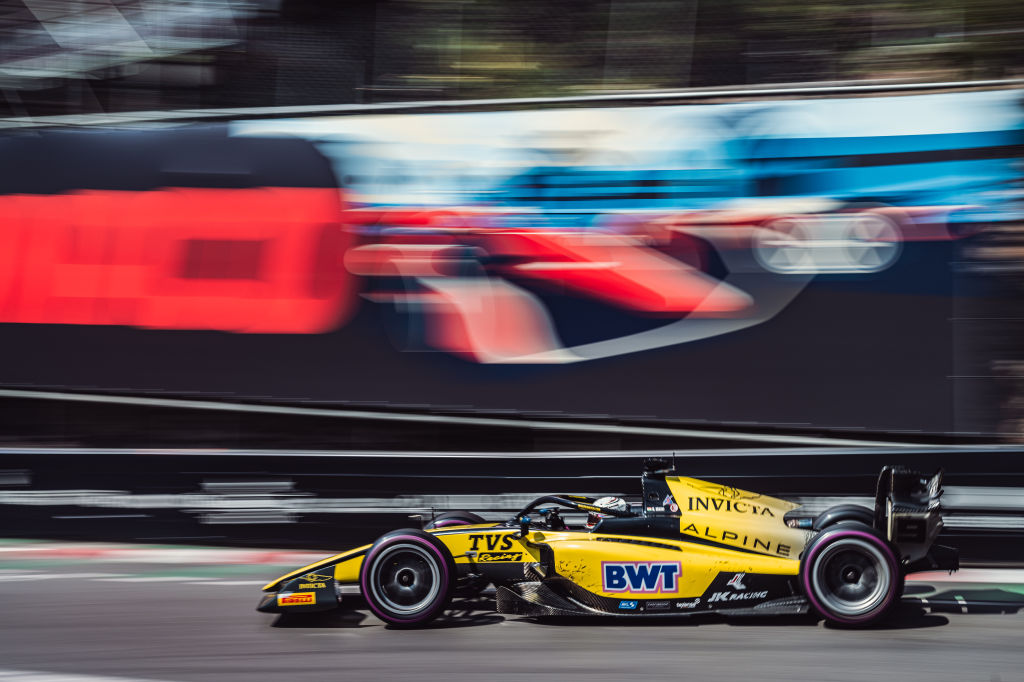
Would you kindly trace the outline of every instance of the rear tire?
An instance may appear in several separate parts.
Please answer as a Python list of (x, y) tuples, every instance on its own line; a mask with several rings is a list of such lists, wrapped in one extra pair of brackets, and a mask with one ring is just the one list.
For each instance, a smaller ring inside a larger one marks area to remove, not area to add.
[(903, 583), (899, 561), (893, 549), (876, 530), (860, 522), (847, 521), (831, 526), (812, 539), (803, 554), (801, 561), (801, 584), (812, 608), (830, 623), (847, 626), (864, 626), (877, 622), (886, 616), (899, 600)]
[(368, 605), (373, 613), (392, 626), (410, 628), (423, 626), (443, 612), (450, 602), (455, 580), (455, 566), (449, 551), (444, 544), (429, 534), (419, 530), (405, 529), (391, 532), (379, 538), (367, 552), (360, 572), (360, 587)]

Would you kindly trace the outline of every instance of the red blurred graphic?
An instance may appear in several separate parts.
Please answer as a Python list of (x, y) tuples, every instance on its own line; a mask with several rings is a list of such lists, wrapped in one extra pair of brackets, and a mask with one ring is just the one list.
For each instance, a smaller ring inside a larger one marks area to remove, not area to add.
[(351, 246), (352, 234), (340, 228), (341, 200), (336, 188), (277, 188), (243, 189), (172, 188), (149, 191), (83, 191), (53, 195), (8, 195), (0, 198), (0, 316), (4, 322), (135, 326), (160, 329), (205, 329), (247, 333), (322, 333), (345, 323), (355, 307), (354, 279), (342, 266), (343, 253)]
[[(350, 209), (344, 222), (378, 238), (346, 254), (346, 268), (369, 281), (367, 299), (392, 306), (402, 315), (422, 319), (422, 342), (429, 347), (482, 363), (563, 363), (623, 354), (715, 336), (766, 321), (785, 308), (814, 276), (821, 274), (869, 275), (887, 269), (899, 259), (902, 241), (942, 241), (964, 236), (948, 231), (948, 214), (965, 206), (832, 208), (834, 202), (788, 201), (784, 203), (766, 201), (728, 208), (658, 214), (619, 214), (609, 217), (599, 229), (558, 228), (544, 224), (510, 228), (504, 224), (537, 216), (506, 211), (446, 208)], [(642, 334), (608, 335), (620, 343), (573, 348), (562, 344), (549, 310), (537, 294), (544, 291), (593, 300), (636, 316), (666, 318), (662, 330)], [(712, 250), (726, 265), (718, 277), (709, 272), (708, 261)], [(715, 322), (716, 326), (699, 328), (700, 321)]]
[[(448, 208), (347, 209), (337, 188), (268, 188), (239, 189), (171, 188), (146, 191), (83, 191), (52, 195), (11, 195), (0, 197), (0, 322), (131, 326), (155, 329), (207, 330), (267, 334), (318, 334), (341, 328), (354, 313), (360, 290), (366, 299), (389, 307), (416, 328), (417, 344), (482, 363), (564, 363), (641, 351), (723, 334), (766, 321), (783, 309), (815, 275), (835, 273), (861, 275), (884, 270), (899, 258), (901, 241), (950, 240), (945, 217), (958, 207), (815, 210), (805, 205), (761, 205), (658, 214), (615, 215), (596, 228), (559, 228), (538, 221), (510, 228), (526, 216), (512, 211)], [(617, 345), (576, 349), (562, 342), (542, 292), (587, 299), (634, 316), (664, 318), (670, 327), (643, 335), (607, 334)], [(716, 274), (706, 265), (712, 251), (726, 266)], [(760, 290), (772, 280), (773, 302), (766, 304)], [(720, 320), (715, 327), (696, 328), (700, 321)]]

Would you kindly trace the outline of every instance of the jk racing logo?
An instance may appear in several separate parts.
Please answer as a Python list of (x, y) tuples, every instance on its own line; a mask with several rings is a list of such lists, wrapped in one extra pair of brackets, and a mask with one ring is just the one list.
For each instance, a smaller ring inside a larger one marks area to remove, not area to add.
[(747, 589), (742, 581), (746, 573), (736, 573), (733, 577), (727, 584), (727, 586), (732, 587), (736, 590), (743, 590)]
[(677, 584), (681, 569), (681, 562), (602, 562), (603, 590), (609, 593), (677, 593)]
[(769, 592), (765, 591), (760, 591), (752, 592), (746, 591), (748, 587), (742, 583), (746, 573), (737, 573), (728, 581), (727, 586), (733, 588), (734, 592), (716, 592), (710, 595), (708, 599), (708, 604), (715, 604), (719, 602), (736, 601), (741, 601), (766, 598)]

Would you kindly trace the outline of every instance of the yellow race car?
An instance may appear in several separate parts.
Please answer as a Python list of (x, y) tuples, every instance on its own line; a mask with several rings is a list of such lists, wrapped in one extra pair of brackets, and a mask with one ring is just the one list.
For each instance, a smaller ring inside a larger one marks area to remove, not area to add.
[[(675, 475), (665, 460), (647, 460), (642, 478), (642, 501), (634, 509), (617, 498), (595, 498), (571, 494), (542, 496), (505, 522), (486, 522), (470, 512), (450, 512), (433, 517), (422, 529), (404, 529), (386, 533), (376, 541), (298, 569), (266, 585), (258, 610), (270, 613), (303, 613), (348, 607), (360, 594), (373, 614), (395, 627), (423, 626), (446, 610), (455, 594), (472, 594), (494, 584), (498, 612), (528, 616), (608, 615), (642, 617), (707, 613), (757, 615), (805, 613), (810, 609), (838, 625), (865, 625), (883, 618), (901, 597), (905, 574), (916, 571), (959, 568), (955, 549), (932, 544), (942, 526), (939, 510), (941, 471), (930, 477), (899, 467), (885, 467), (880, 474), (874, 509), (843, 504), (812, 516), (793, 503), (724, 485)], [(570, 528), (562, 518), (565, 509), (589, 514), (585, 527)]]

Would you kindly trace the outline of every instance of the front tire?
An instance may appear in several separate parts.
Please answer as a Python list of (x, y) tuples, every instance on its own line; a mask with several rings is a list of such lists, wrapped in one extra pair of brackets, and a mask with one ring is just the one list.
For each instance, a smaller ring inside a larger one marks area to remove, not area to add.
[(828, 528), (815, 537), (804, 551), (801, 561), (801, 584), (812, 608), (831, 623), (848, 626), (864, 626), (877, 622), (886, 616), (899, 599), (903, 583), (898, 559), (893, 549), (878, 532), (869, 526), (858, 522), (842, 522)]
[[(424, 524), (424, 530), (445, 529), (468, 525), (487, 524), (486, 520), (472, 512), (461, 510), (455, 510), (436, 515), (433, 519)], [(456, 587), (453, 596), (459, 598), (471, 599), (476, 597), (490, 584), (484, 579), (469, 579), (463, 581), (462, 585)]]
[(363, 595), (374, 614), (390, 625), (406, 628), (420, 627), (434, 619), (448, 607), (454, 586), (455, 570), (453, 559), (444, 544), (430, 535), (419, 530), (406, 529), (391, 532), (378, 539), (368, 551), (361, 568), (360, 584)]

